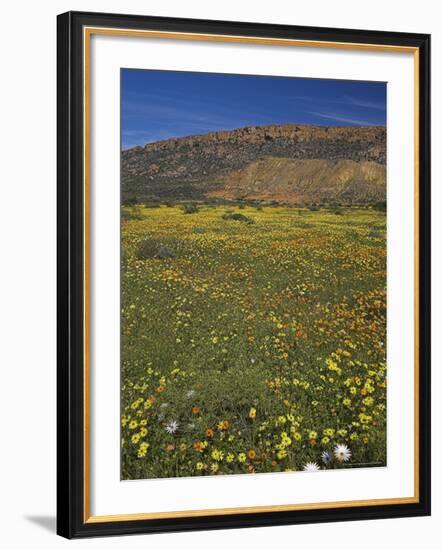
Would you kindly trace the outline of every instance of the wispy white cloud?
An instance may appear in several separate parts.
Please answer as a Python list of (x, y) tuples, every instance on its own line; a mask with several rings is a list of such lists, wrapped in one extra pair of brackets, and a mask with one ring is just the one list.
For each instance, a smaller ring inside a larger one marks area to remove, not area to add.
[(293, 100), (311, 103), (315, 103), (319, 105), (328, 105), (332, 104), (337, 105), (343, 105), (383, 111), (387, 108), (385, 102), (378, 102), (360, 99), (346, 95), (341, 98), (337, 99), (329, 98), (320, 98), (314, 97), (298, 95), (299, 96), (290, 96)]
[(309, 114), (326, 119), (332, 120), (336, 122), (341, 122), (358, 125), (371, 126), (376, 125), (371, 121), (356, 119), (339, 115), (340, 114), (327, 113), (323, 113), (315, 111), (309, 111)]
[(347, 102), (349, 105), (353, 105), (359, 107), (378, 110), (383, 111), (385, 111), (386, 105), (385, 107), (385, 102), (378, 102), (363, 100), (348, 96), (344, 96), (344, 98)]

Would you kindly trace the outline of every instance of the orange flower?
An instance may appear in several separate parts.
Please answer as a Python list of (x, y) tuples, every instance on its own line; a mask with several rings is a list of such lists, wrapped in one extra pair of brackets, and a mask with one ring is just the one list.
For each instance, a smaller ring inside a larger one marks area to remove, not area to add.
[(364, 388), (363, 387), (360, 391), (361, 395), (364, 396), (367, 394), (367, 390)]
[(315, 446), (317, 443), (315, 439), (310, 439), (309, 442), (311, 446)]
[(256, 452), (252, 449), (248, 451), (248, 454), (247, 452), (249, 458), (253, 460), (256, 456)]
[(155, 391), (159, 393), (161, 393), (165, 390), (165, 386), (161, 385), (157, 387)]
[(197, 452), (203, 453), (204, 447), (201, 441), (200, 441), (193, 443), (193, 449)]
[(229, 422), (227, 420), (223, 420), (219, 422), (218, 427), (221, 430), (227, 430), (229, 426)]
[(298, 338), (302, 336), (303, 335), (303, 331), (300, 329), (298, 329), (295, 334)]
[(206, 437), (211, 438), (213, 437), (214, 433), (213, 429), (209, 428), (206, 431)]
[(201, 408), (198, 406), (194, 406), (192, 409), (192, 413), (195, 414), (195, 415), (200, 413), (201, 412)]

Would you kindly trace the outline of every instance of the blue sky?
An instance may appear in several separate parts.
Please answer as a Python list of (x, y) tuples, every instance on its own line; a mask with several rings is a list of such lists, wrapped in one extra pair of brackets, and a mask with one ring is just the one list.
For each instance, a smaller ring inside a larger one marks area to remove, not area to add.
[(282, 77), (238, 75), (126, 69), (121, 69), (122, 104), (121, 109), (122, 149), (166, 139), (248, 126), (292, 123), (339, 126), (386, 125), (386, 83)]

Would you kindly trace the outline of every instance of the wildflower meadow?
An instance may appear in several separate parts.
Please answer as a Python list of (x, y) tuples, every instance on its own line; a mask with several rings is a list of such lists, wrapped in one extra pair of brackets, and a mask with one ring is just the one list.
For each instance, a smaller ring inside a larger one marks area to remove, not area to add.
[(386, 213), (369, 207), (315, 208), (272, 206), (210, 204), (184, 205), (132, 205), (122, 208), (121, 236), (121, 479), (128, 479), (296, 471), (311, 471), (386, 465)]

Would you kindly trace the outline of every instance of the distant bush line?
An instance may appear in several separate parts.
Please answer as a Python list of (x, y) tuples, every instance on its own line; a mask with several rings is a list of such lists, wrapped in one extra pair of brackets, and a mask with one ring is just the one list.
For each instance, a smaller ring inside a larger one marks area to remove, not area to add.
[(158, 208), (162, 206), (167, 207), (178, 207), (182, 209), (185, 214), (193, 214), (198, 212), (200, 208), (223, 207), (237, 208), (240, 210), (247, 208), (254, 208), (259, 211), (262, 211), (264, 207), (269, 208), (281, 207), (299, 209), (304, 209), (315, 212), (325, 208), (338, 215), (342, 214), (342, 210), (348, 208), (353, 208), (372, 209), (381, 212), (386, 212), (386, 201), (380, 201), (373, 203), (352, 203), (328, 201), (304, 204), (293, 204), (275, 200), (269, 201), (262, 201), (255, 199), (233, 199), (209, 198), (200, 201), (166, 200), (140, 198), (136, 196), (125, 197), (122, 201), (122, 208), (131, 209), (135, 207)]

